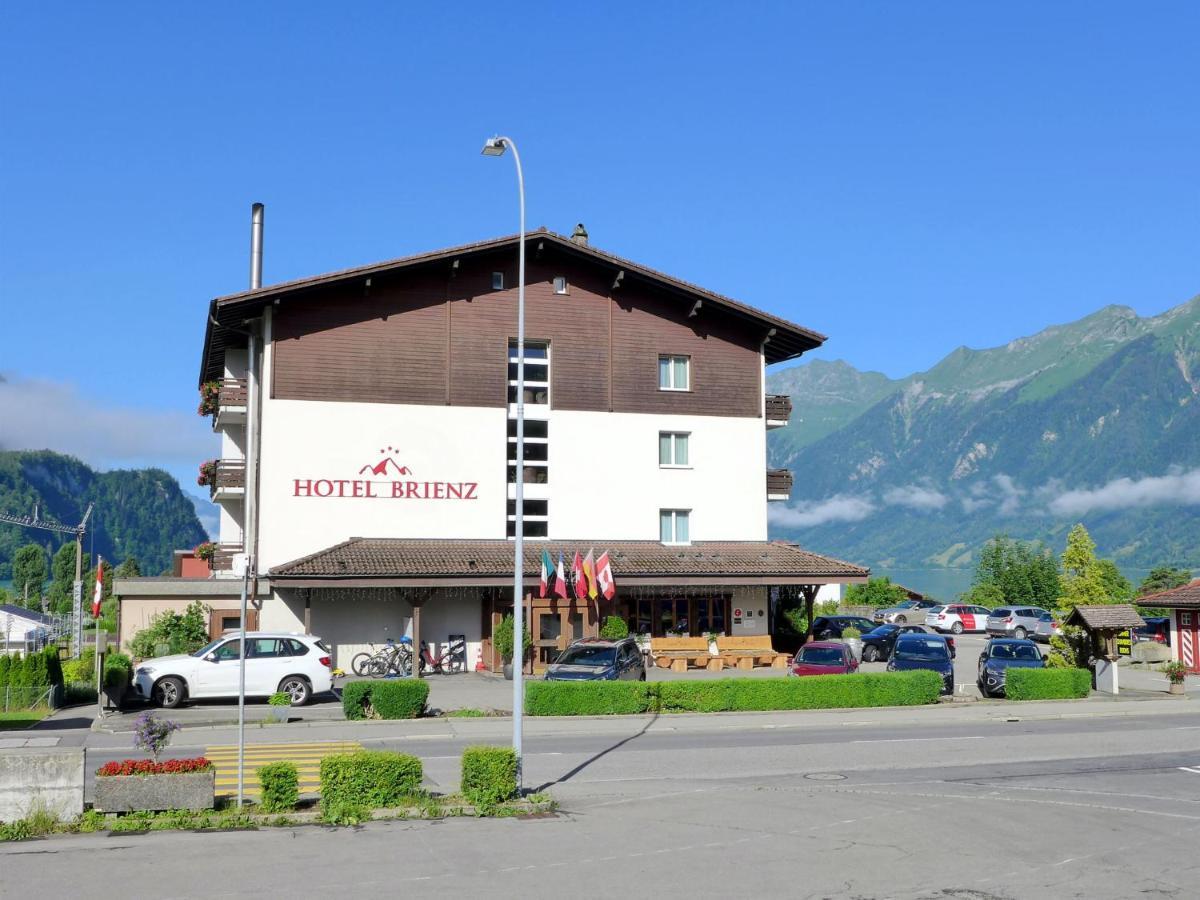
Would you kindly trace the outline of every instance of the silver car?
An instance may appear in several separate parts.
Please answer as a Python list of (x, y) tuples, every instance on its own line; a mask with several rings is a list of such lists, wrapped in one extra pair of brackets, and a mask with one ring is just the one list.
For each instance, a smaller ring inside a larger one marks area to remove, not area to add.
[(1052, 637), (1062, 635), (1061, 621), (1054, 613), (1046, 612), (1040, 618), (1037, 624), (1035, 631), (1032, 636), (1033, 640), (1042, 643), (1050, 643)]
[(986, 629), (989, 636), (1009, 637), (1023, 639), (1036, 632), (1039, 621), (1048, 611), (1038, 607), (1026, 606), (1002, 606), (994, 609), (987, 619)]
[(876, 610), (873, 617), (876, 624), (890, 623), (902, 625), (908, 623), (918, 624), (924, 622), (929, 609), (942, 605), (936, 601), (925, 599), (911, 599), (902, 602), (893, 607)]

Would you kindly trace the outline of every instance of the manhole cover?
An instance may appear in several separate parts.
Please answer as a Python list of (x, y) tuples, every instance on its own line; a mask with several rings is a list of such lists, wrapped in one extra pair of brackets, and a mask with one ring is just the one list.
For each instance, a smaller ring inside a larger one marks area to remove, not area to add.
[(845, 780), (846, 776), (835, 773), (812, 773), (804, 776), (806, 779), (822, 781), (832, 781)]

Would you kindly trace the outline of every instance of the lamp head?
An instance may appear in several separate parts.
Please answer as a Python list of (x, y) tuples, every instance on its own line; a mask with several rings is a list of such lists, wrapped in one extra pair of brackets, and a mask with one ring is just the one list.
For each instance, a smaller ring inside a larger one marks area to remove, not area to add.
[(504, 154), (506, 147), (504, 140), (498, 137), (492, 137), (486, 141), (482, 151), (483, 155), (499, 157)]

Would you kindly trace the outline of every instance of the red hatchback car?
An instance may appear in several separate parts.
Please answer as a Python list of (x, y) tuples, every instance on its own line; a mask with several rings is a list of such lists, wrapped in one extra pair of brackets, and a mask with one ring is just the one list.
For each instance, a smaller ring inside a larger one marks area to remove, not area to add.
[(849, 674), (857, 671), (859, 664), (846, 644), (838, 641), (815, 641), (804, 645), (797, 653), (790, 668), (790, 674), (798, 676), (840, 674)]

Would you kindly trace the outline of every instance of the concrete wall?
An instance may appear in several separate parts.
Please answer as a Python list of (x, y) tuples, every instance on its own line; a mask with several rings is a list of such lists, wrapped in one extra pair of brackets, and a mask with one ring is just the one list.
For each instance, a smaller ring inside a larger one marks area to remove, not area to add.
[(21, 748), (0, 750), (0, 821), (12, 822), (26, 817), (35, 810), (44, 809), (63, 819), (70, 819), (82, 814), (84, 806), (84, 752), (82, 748), (74, 749)]

